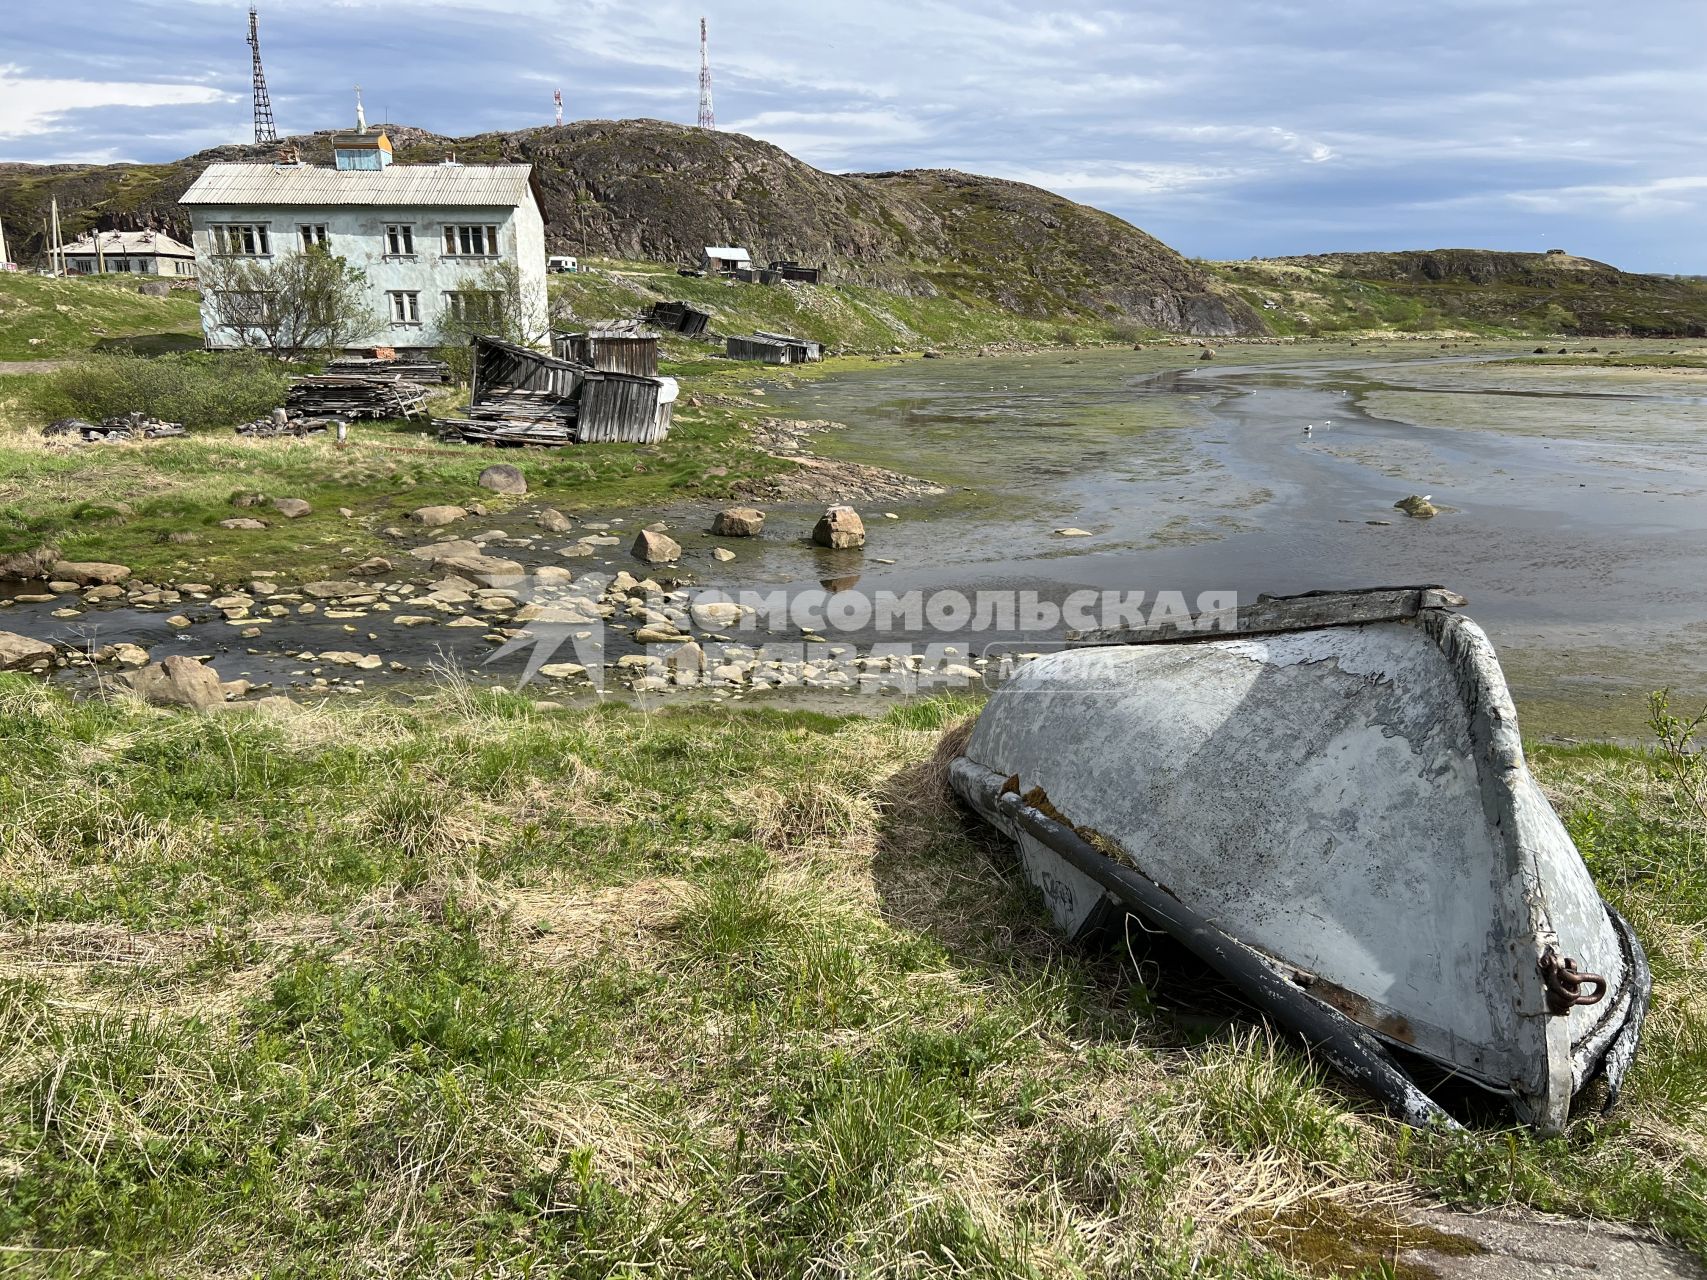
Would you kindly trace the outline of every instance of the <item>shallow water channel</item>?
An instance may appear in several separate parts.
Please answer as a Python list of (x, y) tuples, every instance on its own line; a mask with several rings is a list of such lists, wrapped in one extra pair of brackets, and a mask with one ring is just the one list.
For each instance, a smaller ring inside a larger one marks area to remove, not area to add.
[[(634, 530), (661, 519), (686, 548), (681, 574), (698, 586), (761, 591), (1027, 592), (1055, 602), (1076, 591), (1239, 595), (1438, 581), (1459, 590), (1497, 645), (1529, 733), (1596, 736), (1640, 733), (1644, 692), (1663, 685), (1707, 697), (1707, 450), (1707, 375), (1500, 363), (1517, 350), (1438, 351), (1414, 343), (1361, 349), (1242, 348), (1200, 362), (1192, 348), (908, 362), (767, 390), (774, 411), (845, 424), (814, 439), (818, 454), (885, 466), (948, 486), (944, 496), (863, 507), (869, 538), (863, 551), (824, 552), (805, 541), (821, 504), (771, 504), (764, 538), (736, 543), (710, 537), (706, 506), (625, 513), (607, 532), (622, 541), (575, 560), (559, 558), (564, 538), (542, 538), (529, 513), (558, 496), (547, 494), (507, 517), (471, 518), (469, 528), (508, 535), (489, 549), (532, 566), (551, 563), (584, 573), (646, 572), (627, 552)], [(276, 619), (255, 639), (193, 599), (171, 609), (93, 608), (73, 619), (52, 616), (65, 600), (0, 609), (0, 627), (62, 641), (143, 643), (158, 657), (178, 651), (213, 657), (225, 677), (310, 688), (303, 652), (359, 649), (408, 668), (358, 673), (370, 686), (421, 679), (429, 664), (451, 659), (486, 679), (512, 682), (528, 658), (525, 650), (485, 665), (495, 646), (482, 628), (395, 627), (381, 614), (346, 620), (335, 610)], [(1410, 520), (1393, 504), (1410, 493), (1430, 495), (1442, 512), (1432, 520)], [(994, 637), (926, 629), (967, 657)], [(862, 646), (899, 638), (866, 626), (825, 638)], [(996, 637), (1005, 648), (1042, 647), (1056, 632)], [(421, 583), (435, 576), (400, 552), (391, 557)], [(633, 651), (627, 634), (612, 636), (607, 658)], [(195, 619), (187, 631), (165, 623), (177, 611)], [(733, 562), (712, 559), (714, 544), (736, 549)]]

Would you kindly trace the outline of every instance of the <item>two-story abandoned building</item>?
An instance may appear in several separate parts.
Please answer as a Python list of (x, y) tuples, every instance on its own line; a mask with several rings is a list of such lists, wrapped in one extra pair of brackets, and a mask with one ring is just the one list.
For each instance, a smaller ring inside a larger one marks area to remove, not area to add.
[[(335, 168), (295, 163), (224, 163), (211, 165), (183, 196), (198, 264), (232, 258), (278, 261), (283, 255), (321, 246), (364, 273), (379, 324), (363, 347), (417, 348), (437, 345), (448, 319), (474, 316), (491, 304), (492, 266), (510, 262), (520, 285), (520, 325), (531, 342), (542, 345), (549, 340), (543, 211), (530, 165), (394, 164), (386, 134), (361, 130), (334, 138)], [(227, 350), (244, 345), (238, 332), (222, 326), (219, 309), (211, 297), (202, 306), (207, 346)], [(204, 280), (217, 279), (217, 271), (202, 271)]]

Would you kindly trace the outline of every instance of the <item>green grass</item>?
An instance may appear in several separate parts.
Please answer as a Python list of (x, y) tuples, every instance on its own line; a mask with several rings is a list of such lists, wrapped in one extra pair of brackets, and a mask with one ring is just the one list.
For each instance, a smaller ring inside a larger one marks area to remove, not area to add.
[(59, 359), (106, 347), (130, 347), (150, 354), (201, 345), (199, 298), (194, 291), (176, 291), (164, 299), (137, 294), (137, 283), (154, 277), (119, 276), (50, 278), (20, 273), (0, 273), (0, 361)]
[(373, 1274), (1090, 1276), (1380, 1274), (1398, 1202), (1515, 1203), (1652, 1224), (1706, 1255), (1707, 995), (1700, 954), (1707, 900), (1701, 821), (1644, 754), (1613, 749), (1537, 750), (1534, 758), (1604, 889), (1647, 942), (1656, 972), (1656, 1011), (1624, 1100), (1607, 1118), (1584, 1116), (1559, 1140), (1488, 1126), (1456, 1138), (1406, 1131), (1291, 1044), (1236, 1014), (1224, 1030), (1187, 1030), (1165, 964), (1061, 943), (1004, 851), (954, 810), (933, 752), (969, 703), (916, 701), (877, 721), (785, 712), (539, 712), (525, 699), (452, 686), (423, 701), (199, 718), (65, 695), (7, 676), (0, 700), (0, 1236), (10, 1270), (40, 1275)]
[(790, 333), (825, 343), (832, 350), (879, 353), (897, 347), (912, 351), (924, 347), (963, 349), (1004, 342), (1057, 344), (1063, 339), (1088, 342), (1131, 340), (1144, 334), (1131, 327), (1068, 312), (1045, 319), (1027, 318), (993, 303), (973, 287), (957, 288), (947, 277), (939, 281), (936, 297), (912, 296), (854, 284), (792, 285), (769, 286), (678, 276), (673, 268), (649, 263), (594, 260), (590, 272), (552, 277), (553, 306), (583, 322), (640, 314), (658, 300), (683, 300), (712, 313), (711, 328), (724, 335), (762, 330)]

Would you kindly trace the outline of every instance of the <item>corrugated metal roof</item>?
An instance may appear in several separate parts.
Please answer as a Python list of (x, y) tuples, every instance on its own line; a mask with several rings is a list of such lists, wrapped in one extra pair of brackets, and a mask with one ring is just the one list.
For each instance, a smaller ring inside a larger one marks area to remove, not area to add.
[(704, 251), (706, 257), (714, 259), (729, 260), (751, 260), (748, 252), (745, 248), (731, 247), (706, 247)]
[(328, 206), (343, 205), (515, 207), (525, 202), (529, 197), (531, 165), (394, 165), (381, 170), (340, 170), (311, 166), (283, 166), (268, 164), (225, 163), (211, 165), (180, 199), (182, 205), (249, 205)]

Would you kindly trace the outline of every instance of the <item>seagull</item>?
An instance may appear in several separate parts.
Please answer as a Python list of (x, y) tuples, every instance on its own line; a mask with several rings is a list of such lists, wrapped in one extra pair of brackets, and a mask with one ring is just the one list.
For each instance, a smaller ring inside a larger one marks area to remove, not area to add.
[(1303, 430), (1305, 435), (1310, 435), (1313, 431), (1313, 424), (1307, 424)]

